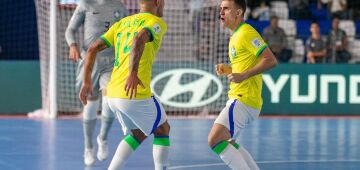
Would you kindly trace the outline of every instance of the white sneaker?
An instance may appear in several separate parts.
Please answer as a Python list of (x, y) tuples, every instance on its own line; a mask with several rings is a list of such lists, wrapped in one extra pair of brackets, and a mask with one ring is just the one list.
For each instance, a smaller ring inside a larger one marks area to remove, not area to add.
[(93, 149), (85, 149), (84, 156), (84, 162), (86, 166), (92, 166), (95, 162), (94, 154), (93, 153)]
[(108, 156), (108, 148), (107, 141), (105, 141), (101, 140), (99, 136), (97, 136), (98, 149), (97, 156), (98, 160), (102, 161), (105, 160)]

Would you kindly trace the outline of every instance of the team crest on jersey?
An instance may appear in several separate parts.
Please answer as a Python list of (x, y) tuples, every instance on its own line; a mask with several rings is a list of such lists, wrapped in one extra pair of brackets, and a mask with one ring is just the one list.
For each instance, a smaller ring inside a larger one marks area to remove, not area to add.
[(231, 54), (232, 58), (235, 58), (236, 56), (236, 50), (233, 46), (231, 49)]
[(161, 29), (160, 25), (157, 23), (153, 26), (153, 28), (156, 33), (160, 33)]
[(257, 38), (256, 38), (252, 40), (252, 44), (254, 47), (258, 48), (262, 45), (260, 40)]
[(118, 11), (114, 11), (114, 17), (116, 18), (120, 18), (120, 12)]

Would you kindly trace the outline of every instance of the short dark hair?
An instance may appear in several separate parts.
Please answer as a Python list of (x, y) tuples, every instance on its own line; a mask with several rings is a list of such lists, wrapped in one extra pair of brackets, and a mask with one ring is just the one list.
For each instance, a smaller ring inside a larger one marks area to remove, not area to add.
[(246, 1), (244, 0), (234, 0), (235, 4), (237, 4), (243, 11), (243, 17), (246, 11)]
[(332, 21), (336, 19), (340, 20), (340, 17), (337, 15), (335, 15), (332, 17)]
[(310, 25), (315, 24), (319, 26), (319, 23), (315, 20), (314, 20), (310, 23), (312, 24)]
[(273, 15), (270, 17), (270, 21), (274, 19), (278, 19), (277, 20), (279, 19), (278, 16), (274, 15)]

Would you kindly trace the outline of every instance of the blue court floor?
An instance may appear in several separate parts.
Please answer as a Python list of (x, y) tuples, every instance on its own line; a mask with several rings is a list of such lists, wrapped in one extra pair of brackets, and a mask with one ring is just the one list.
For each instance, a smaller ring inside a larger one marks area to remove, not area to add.
[[(253, 156), (258, 163), (260, 168), (266, 170), (351, 170), (360, 170), (360, 118), (263, 118), (256, 121), (245, 129), (242, 134), (242, 144)], [(81, 119), (63, 119), (52, 121), (46, 120), (12, 119), (2, 118), (0, 122), (0, 170), (105, 170), (110, 163), (111, 157), (103, 162), (97, 161), (94, 167), (83, 167), (83, 141)], [(207, 147), (207, 134), (214, 120), (203, 119), (170, 119), (172, 149), (170, 154), (171, 170), (224, 170), (228, 169), (214, 153)], [(152, 141), (150, 137), (142, 144), (128, 162), (126, 169), (131, 170), (153, 170), (152, 155)], [(119, 142), (123, 138), (119, 123), (114, 121), (109, 137), (110, 151), (112, 156)], [(98, 133), (100, 121), (98, 121), (96, 134)]]

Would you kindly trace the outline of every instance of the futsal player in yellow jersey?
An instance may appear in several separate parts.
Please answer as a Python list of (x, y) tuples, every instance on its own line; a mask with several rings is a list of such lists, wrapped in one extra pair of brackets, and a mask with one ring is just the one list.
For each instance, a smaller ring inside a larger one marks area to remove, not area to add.
[(276, 59), (259, 34), (254, 28), (244, 22), (244, 14), (246, 10), (246, 5), (245, 0), (222, 0), (220, 14), (222, 24), (229, 29), (232, 33), (229, 45), (229, 56), (231, 65), (221, 64), (216, 65), (216, 71), (218, 75), (226, 75), (230, 82), (230, 89), (228, 93), (228, 100), (225, 107), (220, 113), (213, 126), (208, 136), (208, 143), (215, 153), (219, 155), (222, 160), (232, 169), (238, 170), (259, 169), (254, 160), (244, 147), (236, 143), (239, 139), (239, 132), (248, 124), (257, 118), (260, 112), (262, 105), (261, 88), (262, 90), (262, 78), (261, 73), (274, 67), (277, 63)]
[(107, 88), (108, 103), (111, 109), (117, 116), (125, 134), (129, 134), (120, 143), (113, 158), (108, 170), (122, 169), (126, 161), (129, 157), (147, 136), (154, 134), (153, 149), (153, 157), (156, 170), (160, 170), (167, 169), (168, 163), (169, 145), (170, 147), (169, 135), (170, 127), (168, 123), (164, 108), (152, 94), (150, 87), (152, 65), (155, 59), (155, 56), (159, 49), (164, 35), (167, 29), (166, 23), (160, 18), (163, 14), (164, 0), (140, 0), (140, 13), (122, 19), (113, 25), (101, 38), (91, 45), (87, 52), (84, 71), (84, 82), (79, 96), (81, 101), (86, 104), (87, 95), (91, 93), (91, 72), (97, 53), (109, 47), (115, 47), (115, 62), (110, 81)]

